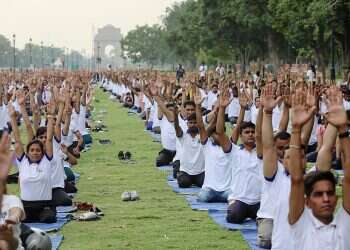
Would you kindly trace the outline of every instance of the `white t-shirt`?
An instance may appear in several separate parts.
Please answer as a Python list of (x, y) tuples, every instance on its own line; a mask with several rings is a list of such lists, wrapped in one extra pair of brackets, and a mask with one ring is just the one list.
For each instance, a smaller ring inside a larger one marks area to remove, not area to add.
[(229, 159), (222, 149), (219, 145), (214, 145), (212, 140), (208, 139), (203, 146), (203, 150), (205, 159), (205, 177), (202, 189), (203, 188), (209, 188), (214, 190), (220, 192), (226, 191), (230, 189), (231, 181), (231, 171)]
[(19, 172), (20, 192), (20, 196), (22, 200), (27, 201), (47, 201), (52, 200), (52, 187), (51, 176), (52, 172), (51, 165), (51, 160), (45, 154), (39, 163), (31, 163), (28, 157), (24, 153), (23, 156), (17, 160)]
[(238, 117), (239, 115), (240, 109), (239, 98), (237, 97), (233, 97), (233, 98), (231, 102), (228, 107), (228, 114), (229, 118), (234, 117)]
[(78, 127), (79, 131), (82, 136), (87, 135), (88, 133), (86, 129), (86, 106), (80, 105), (80, 112), (78, 118)]
[(63, 153), (60, 147), (60, 142), (57, 141), (55, 137), (54, 136), (53, 143), (53, 158), (51, 162), (52, 174), (51, 173), (52, 181), (52, 188), (64, 188), (65, 173), (64, 170), (64, 160), (67, 156)]
[(180, 171), (186, 172), (187, 174), (192, 175), (197, 175), (203, 173), (204, 171), (205, 164), (202, 143), (201, 145), (199, 134), (198, 134), (193, 138), (189, 133), (185, 132), (184, 131), (182, 137), (177, 138), (182, 146), (182, 154), (180, 160)]
[(311, 210), (307, 208), (305, 208), (303, 213), (299, 219), (296, 223), (290, 226), (293, 240), (295, 244), (294, 247), (295, 250), (311, 250), (315, 249), (330, 250), (346, 250), (350, 249), (350, 242), (349, 238), (350, 232), (350, 214), (341, 206), (331, 223), (327, 225), (324, 224), (316, 218), (314, 216)]
[[(257, 213), (257, 217), (260, 218), (265, 218), (272, 219), (275, 205), (275, 201), (276, 197), (273, 188), (270, 188), (271, 184), (266, 182), (270, 182), (265, 179), (264, 175), (263, 177), (262, 175), (263, 183), (262, 187), (261, 200), (260, 207)], [(263, 160), (258, 160), (259, 166), (260, 164), (262, 169), (263, 167)], [(279, 161), (277, 167), (283, 169), (283, 166)]]
[[(173, 160), (174, 161), (179, 160), (181, 159), (182, 151), (182, 146), (178, 138), (176, 136), (176, 154)], [(184, 134), (185, 133), (186, 133), (188, 129), (187, 122), (185, 119), (184, 120), (180, 114), (178, 115), (179, 125), (182, 130)]]
[[(9, 215), (9, 211), (14, 208), (18, 208), (22, 210), (24, 215), (24, 212), (23, 205), (21, 201), (17, 196), (11, 195), (3, 195), (2, 205), (1, 209), (0, 218), (0, 225), (3, 224), (8, 217)], [(21, 231), (20, 228), (20, 224), (15, 224), (17, 225), (13, 225), (12, 230), (13, 228), (13, 237), (17, 239), (19, 241), (19, 245), (16, 250), (20, 250), (25, 249), (22, 247), (22, 243), (20, 239), (20, 235)], [(20, 218), (23, 219), (25, 218)]]
[(291, 236), (290, 227), (288, 220), (289, 202), (289, 196), (291, 187), (291, 183), (290, 176), (286, 171), (282, 164), (278, 164), (278, 169), (275, 176), (272, 181), (265, 180), (266, 191), (273, 195), (274, 199), (272, 215), (273, 215), (273, 222), (272, 245), (272, 250), (293, 250), (293, 241)]
[(175, 129), (173, 124), (169, 122), (165, 115), (164, 114), (161, 120), (160, 119), (161, 137), (161, 143), (164, 149), (175, 151), (176, 149), (176, 134)]
[(245, 150), (243, 146), (239, 146), (232, 144), (232, 149), (226, 153), (229, 158), (232, 173), (231, 186), (231, 193), (228, 198), (228, 200), (238, 200), (247, 204), (252, 205), (256, 204), (260, 202), (262, 186), (262, 169), (258, 162), (257, 154), (256, 153), (256, 149), (254, 149), (250, 152)]
[(215, 93), (211, 91), (210, 90), (207, 96), (207, 108), (208, 110), (212, 110), (212, 109), (216, 102), (218, 97), (218, 93)]
[(4, 130), (3, 129), (8, 127), (7, 122), (9, 122), (9, 118), (8, 114), (7, 105), (3, 104), (4, 105), (0, 106), (0, 130)]

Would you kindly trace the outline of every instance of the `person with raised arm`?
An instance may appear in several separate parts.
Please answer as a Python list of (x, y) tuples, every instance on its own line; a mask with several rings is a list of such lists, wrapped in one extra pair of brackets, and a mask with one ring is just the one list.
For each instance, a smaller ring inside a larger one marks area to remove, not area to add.
[[(230, 103), (230, 93), (225, 90), (223, 94), (219, 98), (219, 109), (216, 127), (216, 131), (218, 135), (218, 140), (220, 145), (229, 158), (231, 171), (231, 193), (228, 198), (229, 205), (226, 220), (231, 223), (243, 223), (247, 218), (256, 219), (257, 212), (260, 206), (261, 184), (261, 169), (258, 164), (255, 140), (255, 125), (250, 122), (242, 122), (244, 117), (245, 111), (248, 101), (248, 97), (243, 93), (240, 97), (240, 114), (236, 126), (232, 132), (231, 139), (226, 136), (224, 128), (225, 116), (225, 109)], [(241, 147), (236, 145), (239, 135), (242, 143)]]
[[(293, 132), (290, 149), (290, 163), (291, 185), (290, 199), (288, 220), (291, 228), (291, 234), (295, 244), (293, 249), (300, 250), (323, 249), (345, 250), (350, 248), (350, 241), (346, 238), (349, 234), (350, 230), (350, 142), (346, 112), (343, 105), (341, 92), (334, 86), (329, 89), (327, 103), (328, 112), (326, 116), (327, 120), (333, 127), (337, 129), (342, 151), (342, 160), (344, 171), (344, 177), (342, 185), (343, 189), (343, 199), (341, 204), (339, 210), (335, 212), (337, 205), (338, 198), (336, 194), (336, 179), (330, 171), (331, 165), (327, 160), (328, 165), (319, 163), (322, 160), (317, 160), (320, 169), (311, 172), (304, 177), (304, 163), (302, 159), (300, 127), (300, 123), (292, 121)], [(297, 94), (293, 99), (293, 106), (304, 106), (303, 99)], [(324, 136), (334, 136), (334, 133), (329, 133)]]

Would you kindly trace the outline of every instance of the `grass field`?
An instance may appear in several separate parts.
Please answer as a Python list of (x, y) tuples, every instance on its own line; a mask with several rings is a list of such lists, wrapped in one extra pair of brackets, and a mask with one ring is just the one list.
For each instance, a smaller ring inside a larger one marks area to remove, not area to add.
[[(82, 175), (78, 185), (79, 192), (74, 200), (92, 202), (102, 209), (105, 215), (101, 220), (94, 222), (80, 222), (72, 221), (65, 226), (61, 232), (65, 238), (60, 249), (64, 250), (75, 249), (186, 249), (249, 249), (239, 232), (230, 232), (222, 229), (209, 218), (207, 212), (192, 211), (183, 196), (175, 194), (166, 183), (166, 173), (158, 170), (154, 167), (154, 159), (161, 147), (159, 143), (154, 143), (151, 138), (143, 129), (143, 122), (134, 115), (130, 116), (121, 106), (108, 100), (108, 96), (101, 91), (96, 91), (96, 97), (94, 118), (103, 120), (108, 127), (108, 132), (93, 134), (94, 142), (92, 149), (84, 154), (75, 170)], [(141, 200), (135, 202), (122, 202), (120, 198), (121, 193), (127, 190), (138, 190)], [(120, 150), (131, 152), (137, 164), (126, 164), (119, 161), (116, 156)], [(113, 141), (113, 145), (101, 145), (96, 141), (99, 139), (109, 139)], [(10, 191), (14, 192), (18, 189), (11, 185)], [(100, 113), (101, 110), (106, 110), (107, 114)]]

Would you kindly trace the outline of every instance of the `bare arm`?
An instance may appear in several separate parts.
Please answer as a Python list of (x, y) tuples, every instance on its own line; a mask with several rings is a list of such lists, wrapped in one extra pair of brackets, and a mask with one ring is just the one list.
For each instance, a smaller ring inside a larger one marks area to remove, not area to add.
[(50, 158), (54, 157), (53, 156), (53, 141), (54, 127), (53, 127), (55, 112), (55, 105), (53, 101), (53, 100), (48, 104), (47, 111), (47, 121), (48, 119), (47, 128), (47, 137), (45, 147), (46, 155)]
[(8, 106), (9, 115), (10, 115), (13, 132), (15, 139), (15, 148), (16, 156), (19, 158), (23, 156), (24, 152), (19, 130), (17, 123), (16, 117), (16, 113), (12, 104), (10, 103)]
[(179, 124), (178, 115), (177, 108), (175, 108), (173, 116), (174, 116), (174, 126), (176, 134), (177, 137), (181, 137), (183, 136), (183, 132)]
[(231, 102), (229, 93), (223, 93), (220, 95), (219, 100), (219, 109), (217, 117), (216, 129), (216, 133), (218, 134), (219, 143), (225, 153), (226, 152), (230, 151), (232, 144), (230, 140), (226, 134), (225, 133), (225, 110), (226, 108), (230, 103)]
[(256, 147), (257, 155), (260, 159), (263, 155), (263, 151), (262, 136), (262, 129), (263, 111), (263, 106), (259, 107), (256, 123), (255, 135), (256, 137)]

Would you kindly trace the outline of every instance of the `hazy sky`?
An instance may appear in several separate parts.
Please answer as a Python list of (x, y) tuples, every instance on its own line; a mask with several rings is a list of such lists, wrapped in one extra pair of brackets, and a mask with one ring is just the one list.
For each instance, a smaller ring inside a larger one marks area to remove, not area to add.
[(91, 46), (93, 26), (95, 30), (107, 24), (111, 24), (117, 27), (121, 28), (123, 36), (137, 25), (160, 23), (160, 16), (164, 14), (165, 8), (180, 0), (0, 0), (0, 34), (4, 35), (12, 40), (12, 34), (16, 33), (16, 44), (22, 48), (31, 36), (34, 42), (39, 44), (41, 40), (47, 45), (53, 44), (59, 47), (67, 47), (80, 50), (85, 49), (90, 55), (92, 44)]

